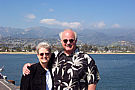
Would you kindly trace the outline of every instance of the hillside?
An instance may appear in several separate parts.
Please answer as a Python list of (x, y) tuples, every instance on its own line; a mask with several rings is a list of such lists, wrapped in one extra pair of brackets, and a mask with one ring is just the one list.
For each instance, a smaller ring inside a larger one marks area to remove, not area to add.
[[(77, 32), (78, 36), (78, 40), (84, 43), (96, 44), (103, 45), (108, 44), (119, 41), (124, 41), (135, 42), (135, 30), (133, 29), (110, 29), (98, 30), (85, 29), (81, 30), (74, 30)], [(56, 39), (60, 37), (58, 36), (59, 32), (63, 31), (63, 29), (52, 28), (44, 27), (33, 27), (24, 29), (18, 28), (4, 27), (0, 27), (0, 37), (1, 39), (6, 37), (15, 38), (41, 38), (48, 39), (52, 38)]]

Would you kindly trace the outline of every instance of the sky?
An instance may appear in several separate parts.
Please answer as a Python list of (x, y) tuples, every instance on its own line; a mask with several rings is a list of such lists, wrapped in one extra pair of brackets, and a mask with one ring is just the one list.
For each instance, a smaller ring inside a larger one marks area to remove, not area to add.
[(115, 28), (124, 28), (131, 29), (129, 28), (135, 29), (135, 0), (0, 0), (0, 27), (5, 27), (24, 28), (42, 26), (56, 28), (64, 28), (83, 29), (88, 28), (92, 29), (96, 29)]

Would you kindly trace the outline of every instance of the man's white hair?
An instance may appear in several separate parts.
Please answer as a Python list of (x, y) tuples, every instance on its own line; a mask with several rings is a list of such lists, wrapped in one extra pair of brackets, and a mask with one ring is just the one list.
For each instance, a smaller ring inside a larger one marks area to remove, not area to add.
[(64, 31), (68, 30), (69, 30), (73, 31), (75, 36), (75, 40), (77, 40), (77, 33), (75, 32), (71, 29), (66, 29), (62, 32), (61, 33), (60, 31), (59, 36), (62, 41), (62, 35)]

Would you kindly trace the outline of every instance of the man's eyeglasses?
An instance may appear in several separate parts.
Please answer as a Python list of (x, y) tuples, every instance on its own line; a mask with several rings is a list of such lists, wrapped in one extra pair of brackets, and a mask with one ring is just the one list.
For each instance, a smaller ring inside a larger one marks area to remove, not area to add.
[(64, 39), (63, 42), (66, 43), (69, 41), (71, 43), (75, 42), (74, 41), (74, 39), (68, 39), (70, 40)]
[(51, 53), (40, 53), (39, 55), (41, 56), (45, 56), (44, 55), (45, 54), (46, 57), (47, 56)]

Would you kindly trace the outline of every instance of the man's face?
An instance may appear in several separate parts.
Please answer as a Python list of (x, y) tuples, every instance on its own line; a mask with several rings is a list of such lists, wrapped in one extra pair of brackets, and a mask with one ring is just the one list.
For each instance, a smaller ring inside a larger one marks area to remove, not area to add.
[(51, 56), (51, 54), (48, 49), (42, 48), (41, 49), (40, 47), (39, 52), (37, 55), (38, 58), (40, 63), (48, 63), (49, 60)]
[(75, 50), (76, 46), (76, 42), (74, 32), (72, 31), (64, 31), (62, 35), (62, 39), (61, 42), (63, 47), (66, 52), (71, 52), (71, 53)]

